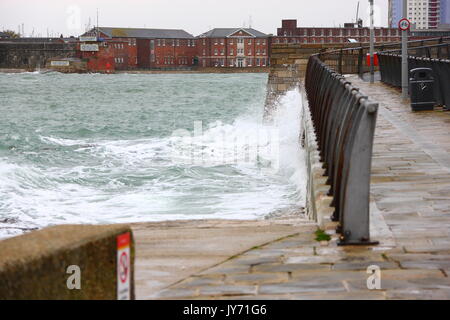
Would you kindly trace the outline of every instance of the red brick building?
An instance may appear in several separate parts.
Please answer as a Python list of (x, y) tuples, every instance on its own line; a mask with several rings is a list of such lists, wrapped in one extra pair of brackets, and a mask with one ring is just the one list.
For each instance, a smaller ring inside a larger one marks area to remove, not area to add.
[(118, 70), (122, 70), (156, 68), (174, 68), (189, 67), (196, 64), (197, 49), (196, 48), (196, 39), (190, 34), (183, 30), (167, 29), (149, 29), (98, 27), (91, 30), (80, 37), (80, 56), (95, 61), (88, 63), (88, 66), (97, 66), (91, 71), (103, 71), (108, 63), (113, 63), (112, 69)]
[(269, 65), (269, 36), (254, 29), (248, 28), (216, 28), (204, 33), (197, 37), (198, 49), (197, 47), (199, 67), (264, 67)]
[[(355, 42), (368, 43), (370, 39), (370, 30), (368, 27), (356, 26), (352, 23), (346, 24), (342, 27), (336, 27), (332, 28), (328, 27), (297, 27), (297, 20), (282, 20), (282, 27), (277, 29), (277, 36), (273, 38), (273, 43), (340, 43)], [(399, 30), (395, 28), (375, 28), (375, 42), (396, 42), (401, 41), (401, 35)]]

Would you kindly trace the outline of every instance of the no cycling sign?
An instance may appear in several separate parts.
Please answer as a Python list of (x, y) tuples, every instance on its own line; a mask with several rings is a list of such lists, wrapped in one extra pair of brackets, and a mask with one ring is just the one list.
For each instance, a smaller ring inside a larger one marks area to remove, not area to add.
[(406, 31), (410, 29), (411, 25), (410, 21), (408, 19), (404, 18), (399, 21), (398, 26), (401, 31)]
[(130, 291), (131, 293), (130, 279), (131, 275), (130, 256), (130, 232), (117, 236), (117, 300), (130, 300), (131, 296)]

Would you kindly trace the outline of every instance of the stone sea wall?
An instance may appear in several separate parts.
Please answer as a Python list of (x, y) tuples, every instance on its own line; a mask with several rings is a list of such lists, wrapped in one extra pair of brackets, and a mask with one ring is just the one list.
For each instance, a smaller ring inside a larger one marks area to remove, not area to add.
[(303, 133), (301, 139), (305, 152), (305, 161), (308, 179), (307, 184), (307, 198), (305, 212), (308, 217), (322, 227), (329, 221), (329, 217), (332, 213), (332, 209), (330, 205), (332, 199), (328, 194), (329, 187), (326, 183), (326, 179), (320, 158), (314, 128), (309, 111), (307, 98), (302, 88), (302, 84), (306, 71), (308, 60), (311, 55), (329, 49), (333, 49), (343, 47), (339, 44), (272, 44), (271, 67), (269, 72), (268, 87), (265, 106), (265, 116), (266, 120), (270, 120), (270, 116), (272, 109), (277, 107), (277, 103), (280, 97), (288, 91), (297, 87), (301, 89), (303, 104), (302, 125)]

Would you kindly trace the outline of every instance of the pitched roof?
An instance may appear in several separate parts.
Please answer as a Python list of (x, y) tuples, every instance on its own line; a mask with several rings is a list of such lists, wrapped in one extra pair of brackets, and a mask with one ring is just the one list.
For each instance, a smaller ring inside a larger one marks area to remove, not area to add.
[(183, 30), (179, 29), (156, 29), (134, 28), (130, 28), (108, 27), (99, 27), (99, 29), (102, 33), (106, 34), (111, 37), (119, 37), (142, 38), (155, 38), (178, 39), (191, 39), (195, 37)]
[(255, 37), (268, 37), (268, 35), (261, 32), (252, 28), (215, 28), (211, 30), (200, 35), (199, 37), (216, 38), (223, 38), (228, 37), (237, 32), (241, 30), (250, 34)]

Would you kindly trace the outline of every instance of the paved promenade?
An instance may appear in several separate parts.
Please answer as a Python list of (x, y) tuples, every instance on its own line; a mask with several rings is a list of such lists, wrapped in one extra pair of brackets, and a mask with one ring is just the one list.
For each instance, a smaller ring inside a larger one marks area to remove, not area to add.
[[(371, 229), (373, 239), (380, 241), (380, 245), (371, 247), (337, 247), (333, 223), (328, 223), (327, 230), (333, 237), (329, 242), (316, 242), (314, 233), (316, 226), (299, 218), (295, 218), (267, 221), (227, 222), (204, 223), (209, 236), (199, 233), (199, 229), (194, 228), (195, 222), (191, 222), (191, 232), (198, 234), (190, 246), (184, 242), (173, 243), (173, 247), (182, 246), (186, 257), (195, 252), (190, 258), (198, 263), (186, 272), (172, 271), (176, 278), (159, 276), (156, 272), (145, 274), (146, 264), (151, 262), (155, 255), (152, 250), (145, 246), (145, 238), (153, 231), (144, 225), (139, 225), (135, 230), (137, 245), (137, 298), (182, 299), (450, 299), (450, 113), (437, 110), (430, 112), (412, 113), (408, 104), (401, 103), (399, 91), (379, 83), (372, 85), (352, 76), (350, 80), (373, 100), (380, 102), (373, 157), (371, 192)], [(381, 290), (367, 290), (367, 266), (375, 265), (381, 268)], [(157, 260), (156, 263), (165, 263), (167, 271), (171, 268), (180, 268), (180, 257), (172, 260)], [(266, 234), (263, 238), (240, 239), (242, 232)], [(165, 232), (176, 234), (186, 229), (181, 222), (176, 228), (167, 228)], [(242, 228), (233, 234), (228, 234), (226, 230), (228, 222), (235, 228)], [(148, 282), (152, 276), (161, 280), (149, 290)], [(159, 250), (166, 244), (154, 242), (153, 248)], [(201, 254), (214, 259), (196, 260)], [(211, 237), (224, 231), (226, 236)], [(224, 246), (228, 246), (228, 250), (220, 251)], [(192, 245), (199, 245), (194, 251)]]

